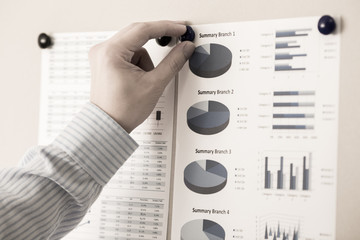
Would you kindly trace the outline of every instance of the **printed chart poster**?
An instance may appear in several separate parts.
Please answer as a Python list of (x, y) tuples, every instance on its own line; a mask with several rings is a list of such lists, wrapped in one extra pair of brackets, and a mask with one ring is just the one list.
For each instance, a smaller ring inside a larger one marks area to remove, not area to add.
[(192, 26), (196, 34), (194, 54), (179, 75), (174, 186), (171, 239), (194, 240), (250, 239), (293, 240), (326, 240), (335, 239), (337, 136), (338, 112), (339, 58), (340, 33), (338, 28), (333, 34), (324, 35), (319, 32), (317, 26), (320, 17)]

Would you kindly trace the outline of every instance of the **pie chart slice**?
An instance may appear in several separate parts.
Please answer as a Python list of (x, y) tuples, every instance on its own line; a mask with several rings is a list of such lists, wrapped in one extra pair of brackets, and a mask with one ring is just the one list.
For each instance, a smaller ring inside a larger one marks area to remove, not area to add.
[(211, 160), (198, 160), (200, 161), (195, 161), (191, 163), (185, 168), (184, 173), (184, 182), (187, 187), (192, 191), (201, 194), (212, 194), (218, 192), (224, 188), (227, 182), (227, 171), (225, 167), (221, 164), (215, 161)]
[(191, 71), (196, 75), (200, 77), (206, 78), (210, 78), (217, 77), (223, 74), (228, 71), (231, 66), (232, 60), (232, 54), (230, 50), (226, 47), (222, 45), (213, 43), (203, 45), (196, 47), (196, 48), (192, 56), (189, 60), (189, 66)]
[(204, 101), (195, 104), (188, 109), (187, 114), (187, 123), (190, 129), (195, 132), (199, 134), (206, 135), (210, 135), (218, 133), (222, 131), (226, 128), (229, 123), (230, 115), (229, 109), (221, 103), (214, 101)]
[(184, 224), (181, 230), (181, 240), (224, 240), (225, 238), (225, 232), (223, 228), (218, 224), (217, 223), (210, 220), (204, 219), (198, 219), (190, 221), (185, 224)]

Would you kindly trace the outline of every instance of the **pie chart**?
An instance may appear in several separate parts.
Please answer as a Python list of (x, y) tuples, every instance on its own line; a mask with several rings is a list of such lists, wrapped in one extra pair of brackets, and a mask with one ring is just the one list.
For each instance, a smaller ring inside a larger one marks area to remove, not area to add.
[(225, 238), (225, 232), (223, 228), (217, 223), (213, 221), (205, 219), (197, 219), (191, 221), (184, 224), (181, 230), (181, 240), (224, 240)]
[(230, 115), (229, 109), (223, 104), (219, 102), (213, 101), (203, 101), (195, 104), (190, 107), (187, 112), (187, 123), (190, 129), (195, 132), (199, 134), (208, 135), (216, 134), (222, 131), (226, 128), (229, 123)]
[(184, 173), (184, 182), (188, 189), (194, 192), (201, 194), (212, 194), (218, 192), (224, 188), (227, 182), (227, 171), (225, 167), (221, 164), (215, 161), (211, 160), (199, 160), (193, 162), (186, 166)]
[(213, 43), (202, 45), (195, 48), (195, 50), (193, 54), (189, 60), (189, 66), (191, 71), (196, 75), (200, 77), (207, 78), (212, 78), (217, 77), (223, 74), (228, 71), (231, 66), (232, 60), (232, 54), (230, 50), (226, 47), (222, 45)]

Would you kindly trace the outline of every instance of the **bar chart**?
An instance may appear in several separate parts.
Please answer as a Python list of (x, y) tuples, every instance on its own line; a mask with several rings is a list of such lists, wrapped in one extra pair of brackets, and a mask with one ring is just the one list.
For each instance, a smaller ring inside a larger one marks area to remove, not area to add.
[(316, 96), (316, 92), (312, 90), (292, 91), (285, 90), (287, 91), (280, 90), (282, 91), (273, 91), (272, 116), (273, 121), (272, 128), (274, 130), (315, 130), (315, 107), (316, 105), (315, 100)]
[(276, 31), (275, 36), (275, 66), (274, 68), (275, 72), (303, 71), (307, 70), (307, 64), (308, 60), (307, 58), (309, 54), (306, 48), (306, 41), (308, 41), (312, 29), (295, 29), (293, 30), (280, 30)]
[(303, 152), (286, 152), (282, 153), (278, 152), (267, 152), (262, 155), (263, 167), (262, 169), (263, 173), (263, 179), (262, 184), (264, 190), (279, 190), (302, 191), (310, 191), (310, 182), (311, 178), (310, 174), (311, 166), (311, 153)]

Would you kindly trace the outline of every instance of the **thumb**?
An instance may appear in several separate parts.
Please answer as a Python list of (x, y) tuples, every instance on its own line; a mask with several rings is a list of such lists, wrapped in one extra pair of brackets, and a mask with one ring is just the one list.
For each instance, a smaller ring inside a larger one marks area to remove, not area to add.
[(184, 41), (173, 48), (170, 52), (159, 64), (150, 74), (153, 74), (153, 78), (157, 81), (161, 82), (165, 87), (168, 83), (182, 68), (186, 62), (191, 56), (194, 51), (195, 46), (192, 42), (188, 41)]

